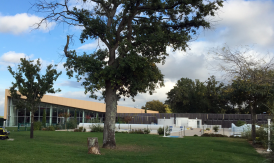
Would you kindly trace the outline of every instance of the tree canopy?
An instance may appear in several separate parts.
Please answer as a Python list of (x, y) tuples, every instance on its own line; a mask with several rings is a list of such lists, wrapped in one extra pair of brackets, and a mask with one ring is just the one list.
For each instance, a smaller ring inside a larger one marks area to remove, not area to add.
[(238, 50), (239, 49), (233, 50), (226, 46), (227, 47), (217, 48), (212, 51), (215, 57), (214, 58), (220, 63), (217, 67), (219, 70), (224, 71), (226, 76), (230, 77), (233, 81), (230, 91), (230, 97), (234, 103), (239, 104), (246, 104), (250, 111), (252, 122), (252, 135), (253, 143), (255, 143), (256, 132), (255, 123), (255, 114), (257, 109), (259, 105), (266, 103), (273, 98), (274, 64), (274, 57), (268, 57), (267, 55), (261, 56), (251, 51), (248, 46), (242, 49)]
[(217, 82), (214, 76), (211, 76), (207, 81), (201, 82), (198, 80), (193, 81), (193, 80), (186, 78), (182, 78), (178, 80), (176, 86), (167, 93), (167, 98), (166, 103), (169, 104), (173, 112), (181, 113), (179, 112), (188, 113), (218, 113), (225, 112), (224, 108), (227, 103), (226, 98), (225, 100), (223, 90), (225, 84)]
[(154, 100), (146, 102), (145, 106), (142, 106), (142, 109), (148, 110), (159, 111), (159, 113), (166, 113), (166, 105), (160, 101), (158, 100)]
[(53, 66), (51, 64), (47, 66), (45, 75), (40, 75), (41, 68), (41, 64), (39, 58), (35, 65), (33, 60), (28, 60), (25, 58), (20, 58), (21, 63), (17, 67), (17, 71), (12, 70), (11, 66), (8, 66), (8, 70), (14, 78), (16, 82), (12, 82), (12, 86), (10, 88), (10, 94), (14, 105), (19, 109), (25, 109), (29, 110), (32, 114), (31, 115), (31, 127), (30, 138), (33, 138), (33, 130), (34, 114), (36, 110), (37, 112), (38, 107), (41, 102), (41, 100), (46, 93), (53, 93), (60, 92), (60, 89), (54, 89), (53, 86), (54, 83), (61, 74), (62, 72), (58, 73), (56, 69), (53, 69), (58, 65)]
[(207, 18), (214, 15), (222, 4), (222, 0), (209, 1), (197, 0), (193, 1), (177, 0), (138, 0), (134, 1), (124, 0), (83, 0), (84, 4), (90, 2), (96, 3), (95, 7), (89, 10), (87, 9), (74, 7), (71, 10), (69, 6), (69, 0), (65, 0), (61, 2), (43, 0), (37, 2), (32, 6), (39, 12), (47, 12), (48, 14), (38, 25), (47, 20), (66, 23), (70, 25), (82, 26), (83, 30), (79, 40), (83, 43), (89, 39), (99, 38), (107, 47), (107, 49), (101, 49), (91, 54), (85, 53), (81, 55), (77, 54), (75, 50), (69, 51), (70, 36), (67, 37), (66, 45), (64, 51), (67, 61), (65, 65), (67, 69), (67, 73), (71, 78), (76, 72), (76, 77), (78, 81), (84, 79), (83, 85), (85, 88), (85, 93), (90, 93), (92, 98), (97, 98), (96, 91), (102, 91), (103, 97), (106, 103), (106, 109), (103, 146), (105, 148), (116, 148), (115, 135), (115, 121), (117, 109), (117, 101), (122, 97), (133, 97), (140, 93), (149, 92), (151, 95), (155, 89), (164, 85), (163, 75), (156, 65), (156, 63), (165, 63), (165, 58), (169, 55), (166, 51), (167, 46), (171, 47), (175, 50), (185, 50), (188, 46), (187, 44), (193, 37), (201, 27), (206, 28), (210, 28), (210, 23)]

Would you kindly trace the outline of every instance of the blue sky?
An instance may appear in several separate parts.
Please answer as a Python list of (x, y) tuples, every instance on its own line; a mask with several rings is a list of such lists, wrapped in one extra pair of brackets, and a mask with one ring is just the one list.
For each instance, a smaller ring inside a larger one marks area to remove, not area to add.
[[(165, 65), (158, 65), (165, 77), (165, 87), (157, 90), (152, 96), (148, 94), (139, 94), (136, 98), (136, 103), (129, 99), (118, 102), (118, 105), (141, 108), (147, 101), (154, 100), (159, 100), (163, 102), (166, 100), (166, 94), (176, 83), (176, 81), (183, 77), (187, 77), (191, 79), (199, 79), (204, 82), (210, 75), (216, 75), (218, 80), (224, 80), (219, 77), (220, 73), (211, 71), (208, 67), (213, 63), (210, 57), (207, 53), (211, 48), (224, 45), (225, 43), (232, 48), (238, 45), (253, 45), (255, 51), (262, 55), (267, 53), (274, 55), (274, 1), (254, 0), (250, 1), (238, 0), (228, 0), (215, 18), (214, 28), (209, 30), (201, 31), (198, 39), (189, 43), (191, 49), (185, 52), (179, 51), (171, 52), (172, 48), (168, 48), (170, 55), (167, 59)], [(78, 39), (81, 32), (80, 28), (71, 27), (61, 24), (56, 24), (52, 23), (48, 29), (44, 25), (38, 30), (32, 30), (31, 26), (44, 16), (42, 13), (37, 13), (30, 9), (31, 5), (36, 0), (29, 0), (25, 1), (19, 0), (12, 0), (6, 1), (2, 0), (0, 3), (0, 72), (1, 76), (0, 85), (0, 115), (4, 115), (4, 90), (9, 88), (13, 79), (11, 75), (7, 70), (8, 65), (13, 66), (19, 63), (19, 58), (26, 56), (32, 60), (40, 58), (44, 68), (51, 63), (58, 64), (58, 70), (63, 72), (55, 84), (55, 88), (61, 88), (62, 92), (54, 95), (58, 96), (86, 100), (95, 101), (84, 94), (84, 88), (77, 82), (75, 78), (70, 79), (65, 75), (66, 73), (62, 65), (66, 58), (63, 58), (63, 48), (66, 42), (66, 34), (74, 34), (74, 44), (69, 49), (75, 49), (80, 53), (85, 51), (90, 52), (94, 51), (98, 42), (97, 40), (89, 40), (82, 45)], [(71, 6), (82, 6), (77, 0), (72, 0)], [(100, 42), (100, 46), (104, 45)]]

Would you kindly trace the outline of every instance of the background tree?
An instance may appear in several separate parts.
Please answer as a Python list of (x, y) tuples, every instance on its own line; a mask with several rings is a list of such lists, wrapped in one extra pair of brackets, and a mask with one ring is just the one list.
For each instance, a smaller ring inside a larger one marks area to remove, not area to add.
[(20, 58), (21, 63), (17, 66), (17, 71), (12, 71), (12, 67), (8, 66), (9, 71), (15, 79), (15, 82), (12, 82), (12, 86), (10, 88), (10, 94), (13, 101), (17, 108), (18, 109), (26, 109), (31, 112), (31, 123), (30, 138), (33, 138), (33, 132), (34, 114), (37, 110), (43, 96), (47, 93), (53, 93), (60, 92), (60, 89), (55, 90), (53, 87), (53, 82), (57, 80), (61, 72), (57, 73), (56, 69), (53, 68), (58, 66), (56, 65), (54, 66), (50, 64), (46, 69), (46, 75), (40, 75), (41, 68), (41, 64), (39, 58), (36, 63), (37, 64), (32, 63), (35, 62), (30, 60), (29, 61), (24, 58)]
[(159, 113), (166, 113), (166, 107), (163, 103), (158, 100), (154, 100), (146, 102), (145, 106), (142, 106), (142, 109), (148, 110), (159, 111)]
[(66, 126), (67, 120), (69, 116), (70, 118), (70, 113), (66, 112), (62, 112), (64, 113), (59, 113), (58, 117), (63, 117), (65, 121), (65, 129), (67, 129)]
[(170, 105), (165, 104), (165, 112), (168, 113), (172, 113), (172, 111), (169, 106)]
[(76, 129), (77, 125), (77, 112), (75, 108), (74, 113), (74, 118), (75, 126), (74, 126)]
[(215, 48), (210, 52), (214, 55), (214, 59), (218, 61), (217, 70), (223, 71), (226, 78), (227, 77), (233, 79), (231, 97), (238, 105), (243, 104), (247, 104), (250, 111), (251, 116), (252, 120), (252, 135), (253, 143), (255, 143), (256, 132), (255, 123), (255, 114), (259, 104), (264, 103), (268, 98), (270, 99), (274, 78), (273, 74), (274, 66), (274, 57), (261, 56), (251, 51), (251, 49), (247, 46), (244, 48), (233, 50), (226, 46), (222, 48)]
[(43, 112), (43, 116), (42, 123), (45, 128), (46, 126), (46, 109), (44, 107)]
[(208, 80), (204, 82), (200, 82), (199, 80), (195, 80), (195, 82), (190, 79), (186, 78), (181, 78), (181, 79), (177, 81), (176, 86), (167, 93), (168, 97), (167, 98), (166, 103), (169, 104), (173, 112), (182, 113), (220, 113), (225, 111), (226, 110), (222, 110), (227, 103), (227, 99), (224, 96), (223, 90), (224, 86), (224, 84), (217, 81), (216, 81), (214, 76), (211, 76)]
[(98, 38), (106, 45), (107, 49), (100, 49), (92, 54), (77, 55), (75, 51), (68, 51), (70, 38), (68, 35), (66, 45), (64, 51), (67, 61), (65, 65), (67, 69), (69, 77), (73, 77), (73, 72), (77, 73), (76, 77), (78, 82), (84, 77), (83, 85), (85, 88), (85, 93), (90, 92), (90, 98), (97, 98), (95, 91), (103, 91), (103, 98), (106, 104), (106, 110), (104, 126), (103, 143), (104, 148), (116, 148), (115, 135), (115, 123), (117, 108), (117, 102), (122, 96), (134, 98), (138, 93), (149, 92), (151, 95), (157, 87), (163, 86), (163, 76), (155, 63), (164, 63), (165, 59), (168, 55), (166, 51), (167, 46), (171, 46), (175, 50), (179, 49), (184, 50), (188, 47), (186, 42), (190, 41), (200, 27), (206, 28), (210, 28), (210, 23), (207, 18), (214, 15), (223, 2), (222, 0), (208, 1), (198, 0), (194, 1), (176, 0), (138, 0), (134, 1), (122, 0), (83, 0), (83, 2), (93, 2), (97, 5), (90, 10), (74, 7), (71, 11), (68, 5), (69, 0), (65, 0), (61, 2), (42, 0), (32, 6), (39, 12), (47, 12), (48, 14), (38, 25), (38, 27), (47, 20), (51, 20), (59, 22), (63, 22), (71, 25), (82, 26), (83, 30), (80, 39), (83, 44), (88, 39)]
[(215, 76), (211, 76), (207, 81), (205, 81), (206, 90), (205, 97), (207, 101), (207, 109), (209, 109), (205, 112), (210, 113), (221, 113), (223, 108), (224, 108), (228, 101), (227, 100), (224, 96), (224, 91), (223, 93), (224, 85), (222, 82), (216, 81), (216, 80)]
[(129, 124), (129, 123), (132, 119), (132, 117), (130, 116), (126, 116), (123, 118), (126, 123)]

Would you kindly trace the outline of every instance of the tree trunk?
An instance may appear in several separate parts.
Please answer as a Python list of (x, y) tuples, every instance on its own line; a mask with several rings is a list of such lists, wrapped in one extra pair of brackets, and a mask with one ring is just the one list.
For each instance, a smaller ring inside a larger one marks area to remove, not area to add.
[(250, 110), (251, 108), (251, 114), (252, 128), (251, 133), (252, 139), (252, 143), (254, 146), (255, 142), (256, 134), (256, 129), (255, 125), (256, 121), (255, 112), (255, 107), (253, 107), (252, 104)]
[(34, 112), (32, 112), (31, 117), (31, 125), (30, 136), (31, 140), (33, 137), (34, 123)]
[(96, 137), (88, 137), (87, 140), (88, 150), (88, 154), (95, 154), (99, 155), (101, 154), (99, 148), (98, 138)]
[(113, 90), (111, 87), (111, 83), (110, 81), (106, 81), (106, 94), (105, 98), (106, 106), (105, 120), (104, 124), (103, 143), (103, 148), (113, 149), (116, 148), (115, 133), (115, 121), (117, 110), (117, 103), (116, 90)]

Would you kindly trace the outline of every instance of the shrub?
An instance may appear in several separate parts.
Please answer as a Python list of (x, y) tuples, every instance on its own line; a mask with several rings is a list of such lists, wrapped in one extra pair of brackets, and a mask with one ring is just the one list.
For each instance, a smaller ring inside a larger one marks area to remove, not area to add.
[(210, 133), (212, 134), (205, 133), (200, 136), (202, 137), (228, 137), (225, 135), (220, 134), (216, 134)]
[(46, 128), (46, 131), (55, 131), (55, 128), (52, 126), (50, 126)]
[(74, 119), (70, 119), (67, 123), (67, 127), (68, 129), (72, 129), (76, 128), (77, 124), (77, 123)]
[(42, 126), (42, 123), (40, 122), (34, 122), (33, 125), (33, 129), (36, 130), (40, 130)]
[(83, 131), (83, 127), (79, 127), (79, 132), (82, 132)]
[(150, 134), (150, 130), (147, 128), (144, 129), (144, 134)]
[(199, 135), (195, 134), (194, 137), (197, 137)]
[(210, 128), (206, 128), (207, 131), (210, 131)]
[(251, 135), (251, 130), (250, 126), (246, 126), (248, 127), (241, 133), (241, 137), (245, 138), (249, 140), (252, 140)]
[(244, 121), (238, 120), (240, 121), (237, 121), (235, 125), (238, 127), (242, 126), (247, 123)]
[(130, 116), (126, 116), (125, 115), (124, 120), (127, 124), (132, 120), (132, 117)]
[(118, 132), (120, 131), (115, 131), (115, 133), (129, 133), (126, 131), (122, 131)]
[(124, 118), (120, 117), (117, 118), (117, 123), (126, 123), (124, 120)]
[(265, 147), (267, 147), (268, 143), (268, 133), (266, 129), (267, 128), (261, 127), (257, 129), (256, 132), (256, 143), (263, 145)]
[(61, 129), (60, 126), (56, 125), (55, 127), (54, 125), (55, 130), (57, 130)]
[(99, 125), (101, 124), (92, 124), (92, 126), (90, 126), (91, 132), (103, 132), (104, 128)]
[[(159, 135), (164, 135), (164, 127), (162, 128), (163, 127), (159, 127), (157, 131)], [(165, 134), (166, 136), (170, 135), (170, 131), (168, 126), (166, 126), (165, 131), (166, 133)]]
[(214, 132), (218, 132), (219, 128), (219, 126), (214, 126), (213, 128)]
[(86, 132), (86, 128), (84, 128), (83, 132)]
[(144, 131), (140, 129), (134, 129), (136, 130), (133, 129), (128, 133), (133, 134), (144, 134)]
[(100, 119), (97, 117), (95, 118), (90, 120), (91, 123), (100, 123)]
[(206, 133), (205, 133), (200, 136), (202, 137), (211, 137), (210, 134)]

